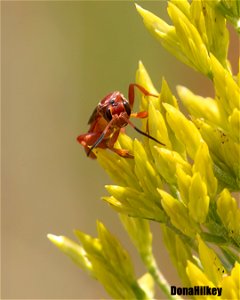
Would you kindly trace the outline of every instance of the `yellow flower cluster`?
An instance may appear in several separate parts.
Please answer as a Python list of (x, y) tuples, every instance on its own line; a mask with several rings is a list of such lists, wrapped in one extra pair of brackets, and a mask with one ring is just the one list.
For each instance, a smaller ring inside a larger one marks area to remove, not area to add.
[[(167, 82), (163, 79), (160, 93), (155, 89), (146, 70), (140, 61), (135, 81), (152, 94), (159, 94), (159, 97), (143, 96), (139, 108), (148, 112), (148, 118), (142, 121), (143, 130), (166, 145), (161, 146), (146, 137), (141, 143), (138, 139), (133, 140), (125, 134), (121, 134), (115, 146), (119, 148), (128, 149), (133, 153), (135, 159), (127, 159), (105, 150), (98, 149), (96, 153), (99, 162), (113, 180), (115, 185), (107, 185), (106, 189), (110, 195), (103, 198), (120, 214), (120, 219), (129, 235), (147, 269), (147, 273), (140, 280), (136, 280), (130, 258), (126, 251), (102, 224), (98, 223), (98, 239), (93, 238), (81, 232), (75, 232), (82, 246), (71, 241), (64, 237), (49, 236), (50, 240), (101, 283), (113, 298), (130, 299), (154, 299), (154, 281), (162, 290), (168, 299), (176, 299), (170, 292), (170, 287), (159, 270), (152, 252), (152, 236), (148, 220), (160, 222), (165, 245), (184, 285), (189, 286), (206, 286), (221, 291), (220, 299), (240, 299), (240, 259), (239, 255), (240, 241), (240, 210), (232, 193), (240, 190), (240, 147), (239, 143), (240, 115), (240, 75), (234, 76), (227, 58), (229, 39), (226, 23), (226, 18), (236, 25), (239, 11), (235, 0), (194, 0), (190, 3), (186, 0), (173, 0), (168, 2), (168, 12), (173, 24), (170, 25), (150, 12), (137, 5), (137, 9), (149, 31), (159, 40), (164, 47), (184, 63), (208, 77), (212, 81), (215, 91), (215, 98), (197, 96), (184, 86), (177, 87), (178, 96), (189, 113), (190, 118), (186, 117), (180, 110), (177, 100), (169, 88)], [(209, 295), (206, 299), (214, 299), (215, 295)]]

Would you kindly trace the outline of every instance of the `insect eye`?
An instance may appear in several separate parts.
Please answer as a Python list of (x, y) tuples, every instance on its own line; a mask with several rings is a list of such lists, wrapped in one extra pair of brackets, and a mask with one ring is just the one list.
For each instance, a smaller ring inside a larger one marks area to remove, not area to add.
[(130, 106), (128, 102), (124, 100), (123, 103), (125, 109), (128, 115), (129, 117), (131, 113), (131, 111)]
[(108, 108), (105, 113), (105, 116), (104, 116), (107, 121), (111, 121), (112, 117), (111, 110)]
[(110, 103), (111, 104), (113, 105), (115, 102), (115, 97), (113, 100), (113, 98), (109, 101)]

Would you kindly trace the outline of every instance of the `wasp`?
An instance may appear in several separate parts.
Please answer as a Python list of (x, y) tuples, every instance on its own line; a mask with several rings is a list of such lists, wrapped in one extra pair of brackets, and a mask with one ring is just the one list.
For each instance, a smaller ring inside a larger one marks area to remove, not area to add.
[(159, 97), (156, 95), (152, 94), (138, 84), (133, 83), (129, 85), (128, 94), (128, 101), (120, 91), (113, 91), (102, 99), (94, 110), (88, 122), (90, 126), (88, 132), (77, 137), (78, 142), (83, 146), (88, 156), (94, 159), (97, 157), (92, 150), (95, 148), (108, 149), (116, 153), (120, 156), (126, 158), (133, 158), (133, 156), (128, 150), (113, 148), (116, 142), (120, 133), (128, 124), (139, 133), (145, 136), (159, 144), (164, 146), (166, 145), (138, 128), (130, 121), (130, 117), (139, 118), (145, 118), (149, 115), (145, 110), (137, 113), (132, 113), (134, 101), (134, 87), (138, 88), (145, 96)]

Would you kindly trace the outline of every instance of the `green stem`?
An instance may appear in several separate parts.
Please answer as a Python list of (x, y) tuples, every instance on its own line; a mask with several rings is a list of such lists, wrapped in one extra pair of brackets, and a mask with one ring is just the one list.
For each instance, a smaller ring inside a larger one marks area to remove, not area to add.
[(224, 171), (219, 167), (215, 164), (213, 166), (215, 176), (216, 176), (218, 180), (219, 180), (229, 187), (232, 191), (239, 191), (239, 186), (234, 178), (228, 173)]
[(230, 271), (233, 267), (236, 261), (239, 262), (240, 262), (239, 252), (237, 251), (235, 251), (229, 247), (223, 246), (220, 247), (220, 248), (222, 251), (225, 257), (229, 263), (230, 266), (227, 266)]
[(161, 272), (158, 267), (154, 257), (152, 254), (147, 255), (144, 253), (145, 254), (141, 254), (142, 259), (146, 266), (149, 272), (153, 278), (155, 282), (159, 287), (163, 293), (167, 296), (167, 299), (176, 300), (176, 299), (180, 300), (184, 300), (180, 297), (171, 295), (170, 289), (170, 285), (169, 284), (162, 273)]
[(195, 251), (197, 251), (197, 248), (195, 240), (184, 234), (178, 229), (173, 225), (172, 224), (170, 220), (169, 220), (164, 224), (173, 231), (176, 235), (180, 236), (184, 243), (189, 244), (187, 245)]
[(231, 22), (238, 34), (240, 34), (240, 21), (239, 12), (240, 8), (238, 4), (239, 2), (240, 1), (236, 1), (237, 9), (238, 14), (234, 14), (234, 12), (225, 5), (224, 2), (221, 1), (217, 6), (218, 9), (225, 18), (230, 22)]
[(205, 240), (218, 245), (227, 245), (239, 251), (240, 247), (240, 237), (239, 235), (235, 235), (233, 236), (230, 231), (226, 229), (222, 222), (217, 213), (217, 207), (216, 202), (214, 202), (210, 204), (209, 212), (208, 217), (207, 223), (206, 221), (205, 226), (207, 229), (207, 233), (206, 231), (201, 233), (202, 238)]
[(134, 283), (133, 283), (131, 287), (132, 287), (132, 289), (134, 292), (136, 296), (136, 299), (141, 300), (147, 300), (148, 298), (146, 294), (139, 286), (136, 282)]

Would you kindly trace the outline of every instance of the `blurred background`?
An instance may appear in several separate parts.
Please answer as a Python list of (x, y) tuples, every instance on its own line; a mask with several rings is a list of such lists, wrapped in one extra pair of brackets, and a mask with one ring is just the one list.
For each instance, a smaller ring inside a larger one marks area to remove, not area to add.
[[(93, 299), (108, 298), (103, 288), (75, 265), (47, 240), (46, 235), (50, 233), (74, 238), (72, 230), (77, 228), (96, 237), (96, 219), (102, 221), (130, 252), (134, 262), (137, 275), (142, 276), (144, 270), (138, 257), (119, 221), (116, 213), (104, 202), (99, 199), (107, 194), (103, 185), (112, 183), (98, 163), (87, 158), (82, 148), (76, 141), (76, 136), (88, 131), (87, 120), (97, 104), (106, 94), (114, 90), (119, 90), (127, 95), (128, 84), (134, 82), (138, 61), (142, 60), (158, 90), (163, 75), (176, 95), (175, 86), (181, 84), (202, 95), (213, 95), (210, 82), (200, 75), (182, 64), (164, 50), (148, 33), (135, 9), (134, 3), (126, 1), (34, 2), (1, 2), (2, 120), (2, 294), (2, 299)], [(160, 267), (171, 284), (179, 284), (176, 273), (162, 244), (158, 224), (152, 224), (154, 235), (154, 249)], [(140, 2), (145, 7), (168, 21), (166, 13), (166, 1), (156, 2)], [(232, 46), (233, 65), (237, 55), (236, 46)], [(158, 299), (163, 296), (158, 291)]]

